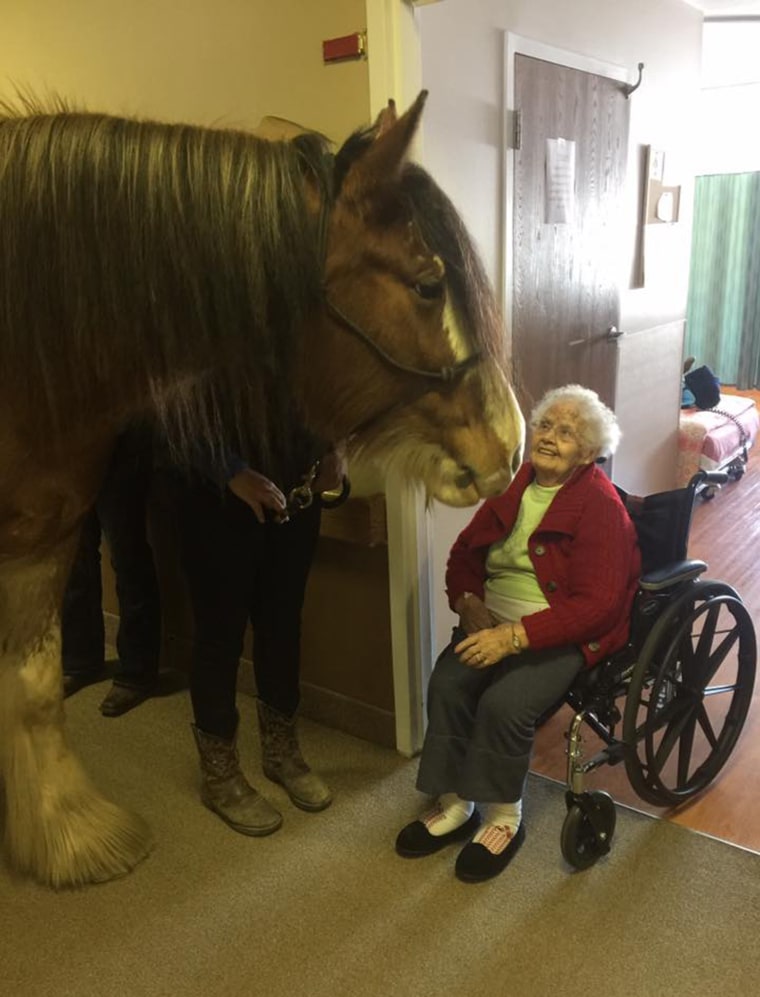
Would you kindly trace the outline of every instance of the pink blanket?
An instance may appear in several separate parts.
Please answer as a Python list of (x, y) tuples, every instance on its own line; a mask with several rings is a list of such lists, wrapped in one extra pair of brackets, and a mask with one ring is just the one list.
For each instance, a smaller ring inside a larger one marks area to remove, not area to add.
[[(683, 487), (698, 469), (717, 470), (741, 452), (739, 429), (732, 420), (714, 410), (703, 411), (695, 408), (681, 410), (680, 418), (678, 472), (677, 487)], [(723, 394), (716, 409), (732, 414), (736, 418), (748, 436), (747, 450), (753, 445), (760, 429), (760, 415), (752, 398)]]

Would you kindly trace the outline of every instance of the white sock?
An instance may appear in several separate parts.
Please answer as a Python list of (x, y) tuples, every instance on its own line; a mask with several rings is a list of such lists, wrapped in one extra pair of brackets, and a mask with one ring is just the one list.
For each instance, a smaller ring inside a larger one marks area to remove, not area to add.
[(480, 843), (493, 854), (499, 854), (505, 849), (516, 833), (521, 821), (522, 809), (522, 799), (512, 803), (490, 803), (484, 806), (484, 818), (483, 823), (473, 839), (473, 843)]
[(474, 803), (461, 799), (456, 793), (445, 793), (440, 796), (431, 810), (425, 813), (420, 819), (432, 836), (440, 836), (448, 833), (463, 825), (467, 821), (474, 811)]

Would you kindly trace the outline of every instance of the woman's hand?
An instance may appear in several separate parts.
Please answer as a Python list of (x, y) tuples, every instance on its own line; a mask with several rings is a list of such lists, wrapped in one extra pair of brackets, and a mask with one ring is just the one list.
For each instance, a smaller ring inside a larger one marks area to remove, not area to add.
[(494, 621), (484, 602), (472, 593), (468, 593), (459, 597), (454, 608), (460, 618), (460, 626), (466, 633), (471, 634), (493, 626)]
[(463, 664), (473, 668), (483, 668), (491, 666), (508, 656), (519, 653), (513, 642), (513, 635), (516, 631), (521, 639), (521, 650), (527, 646), (523, 638), (524, 630), (518, 624), (515, 628), (510, 622), (481, 630), (469, 636), (453, 648), (459, 656)]
[(229, 480), (228, 486), (231, 491), (251, 508), (260, 524), (265, 521), (265, 509), (270, 509), (281, 523), (287, 520), (286, 501), (285, 496), (275, 484), (263, 475), (249, 468), (245, 468)]

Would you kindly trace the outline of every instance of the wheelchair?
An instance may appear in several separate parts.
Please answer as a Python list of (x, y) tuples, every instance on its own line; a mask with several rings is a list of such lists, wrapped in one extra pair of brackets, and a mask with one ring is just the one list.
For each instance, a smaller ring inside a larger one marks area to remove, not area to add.
[[(678, 806), (703, 791), (726, 764), (742, 731), (752, 698), (756, 665), (756, 640), (752, 619), (736, 591), (727, 583), (701, 578), (708, 566), (704, 561), (686, 559), (689, 531), (696, 494), (702, 489), (725, 483), (727, 473), (698, 471), (685, 488), (639, 498), (617, 489), (636, 527), (642, 556), (642, 574), (633, 605), (628, 645), (605, 661), (582, 673), (549, 715), (566, 703), (574, 712), (567, 734), (567, 812), (561, 832), (561, 854), (572, 868), (584, 870), (610, 851), (617, 813), (611, 796), (603, 791), (584, 792), (584, 775), (604, 764), (624, 764), (632, 788), (643, 800), (661, 807)], [(581, 728), (585, 723), (605, 745), (593, 758), (583, 759)]]

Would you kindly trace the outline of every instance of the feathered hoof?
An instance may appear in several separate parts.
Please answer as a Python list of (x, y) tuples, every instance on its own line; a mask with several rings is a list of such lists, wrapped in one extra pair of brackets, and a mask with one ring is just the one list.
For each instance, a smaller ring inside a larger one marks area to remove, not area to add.
[(30, 875), (42, 883), (57, 889), (106, 882), (126, 875), (149, 854), (153, 846), (151, 830), (143, 819), (100, 797), (94, 797), (78, 808), (48, 816), (19, 847), (8, 841), (10, 863), (17, 871)]

